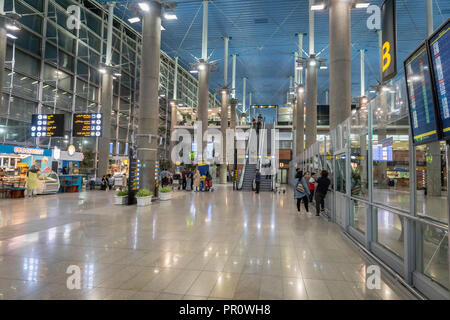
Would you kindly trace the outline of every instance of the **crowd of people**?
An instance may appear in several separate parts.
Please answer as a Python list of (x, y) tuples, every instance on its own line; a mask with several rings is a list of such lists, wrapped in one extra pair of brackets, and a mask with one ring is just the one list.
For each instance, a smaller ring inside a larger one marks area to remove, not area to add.
[(328, 191), (330, 187), (331, 183), (330, 179), (328, 177), (328, 171), (324, 170), (321, 171), (320, 177), (316, 180), (316, 173), (304, 173), (302, 170), (298, 169), (297, 170), (294, 183), (294, 195), (296, 199), (297, 203), (297, 209), (299, 213), (301, 210), (301, 204), (303, 201), (306, 212), (309, 212), (309, 208), (308, 204), (314, 200), (315, 200), (316, 210), (316, 216), (319, 216), (322, 211), (324, 211), (325, 205), (325, 198)]
[(163, 169), (160, 173), (161, 186), (165, 186), (172, 185), (173, 188), (177, 188), (181, 190), (198, 192), (201, 191), (213, 191), (213, 177), (208, 170), (203, 176), (197, 166), (193, 170), (184, 168), (181, 172), (177, 170), (173, 175), (168, 169)]

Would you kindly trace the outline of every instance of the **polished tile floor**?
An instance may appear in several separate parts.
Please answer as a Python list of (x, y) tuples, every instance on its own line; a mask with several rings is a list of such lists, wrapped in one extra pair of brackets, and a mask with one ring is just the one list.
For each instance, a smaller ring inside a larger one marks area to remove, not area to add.
[[(338, 226), (310, 213), (296, 213), (291, 190), (284, 194), (233, 192), (230, 186), (218, 186), (215, 193), (193, 193), (177, 192), (171, 201), (155, 203), (148, 207), (124, 206), (113, 206), (113, 192), (98, 191), (42, 196), (35, 199), (0, 199), (0, 299), (411, 299), (409, 295), (383, 277), (381, 289), (368, 290), (365, 284), (365, 268), (370, 264), (341, 234)], [(73, 264), (81, 269), (81, 289), (68, 290), (66, 283), (68, 276), (66, 270)]]

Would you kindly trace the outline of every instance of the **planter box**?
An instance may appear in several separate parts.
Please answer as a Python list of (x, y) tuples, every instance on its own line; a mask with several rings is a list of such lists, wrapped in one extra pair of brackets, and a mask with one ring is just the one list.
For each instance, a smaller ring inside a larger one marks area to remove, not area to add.
[(172, 192), (168, 192), (170, 193), (160, 193), (160, 199), (161, 201), (170, 200), (172, 197)]
[(127, 204), (128, 198), (128, 196), (119, 196), (115, 195), (114, 198), (114, 204), (117, 205), (123, 205)]
[(136, 197), (137, 201), (137, 206), (146, 206), (150, 205), (152, 200), (152, 196), (149, 196), (145, 197)]

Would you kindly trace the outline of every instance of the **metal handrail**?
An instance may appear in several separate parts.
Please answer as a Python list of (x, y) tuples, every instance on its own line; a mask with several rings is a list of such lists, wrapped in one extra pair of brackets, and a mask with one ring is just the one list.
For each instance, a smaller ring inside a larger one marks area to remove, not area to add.
[(370, 203), (369, 201), (355, 197), (346, 195), (348, 194), (342, 194), (347, 198), (351, 200), (358, 201), (363, 203), (369, 206), (372, 206), (376, 208), (388, 211), (403, 217), (407, 219), (419, 222), (424, 224), (429, 225), (441, 230), (446, 231), (448, 230), (448, 226), (442, 223), (434, 221), (429, 219), (411, 215), (408, 211), (396, 208), (386, 205), (375, 203)]
[(250, 130), (248, 141), (246, 148), (246, 151), (244, 156), (245, 158), (243, 167), (240, 178), (239, 179), (238, 188), (236, 189), (240, 190), (242, 189), (243, 181), (245, 173), (247, 163), (247, 159), (250, 159), (248, 158), (247, 158), (249, 151), (251, 136), (251, 132)]

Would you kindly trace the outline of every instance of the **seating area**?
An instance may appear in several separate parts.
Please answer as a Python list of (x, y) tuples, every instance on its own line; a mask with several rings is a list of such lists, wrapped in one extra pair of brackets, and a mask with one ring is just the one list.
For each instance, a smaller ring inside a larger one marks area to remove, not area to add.
[(21, 177), (17, 176), (18, 177), (6, 177), (0, 178), (0, 198), (25, 198), (26, 179), (25, 177)]

